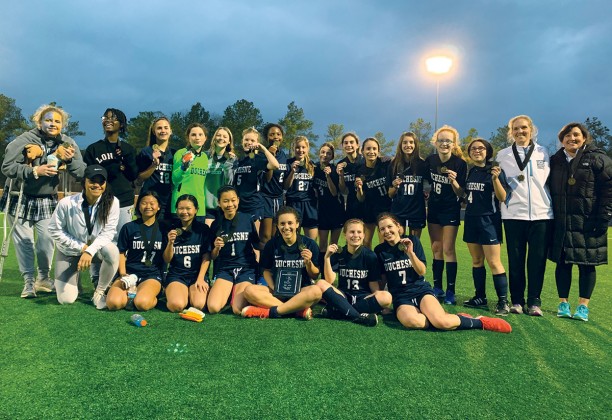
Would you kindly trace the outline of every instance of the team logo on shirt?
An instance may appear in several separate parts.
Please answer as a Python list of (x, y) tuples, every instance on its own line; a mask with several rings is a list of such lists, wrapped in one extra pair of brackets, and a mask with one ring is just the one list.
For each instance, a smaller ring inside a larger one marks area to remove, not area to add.
[(408, 268), (412, 268), (412, 264), (410, 260), (408, 259), (401, 259), (403, 260), (394, 261), (386, 263), (385, 261), (384, 265), (385, 271), (389, 272), (390, 271), (397, 271), (402, 270)]

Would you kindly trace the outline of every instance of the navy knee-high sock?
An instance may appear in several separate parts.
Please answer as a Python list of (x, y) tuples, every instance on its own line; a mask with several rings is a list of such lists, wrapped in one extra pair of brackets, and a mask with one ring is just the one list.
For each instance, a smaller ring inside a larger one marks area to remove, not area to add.
[(496, 290), (497, 294), (499, 300), (507, 300), (508, 290), (508, 283), (506, 273), (501, 273), (499, 274), (494, 274), (493, 277), (494, 286)]
[(349, 319), (352, 320), (359, 318), (360, 314), (343, 296), (337, 293), (330, 287), (323, 293), (323, 297), (327, 303), (335, 308)]
[(472, 273), (474, 282), (475, 292), (475, 297), (480, 298), (486, 298), (486, 269), (483, 265), (483, 267), (472, 267)]
[(442, 277), (444, 268), (444, 260), (442, 260), (434, 259), (432, 263), (432, 271), (433, 277), (434, 287), (438, 288), (443, 289)]
[(465, 317), (461, 315), (456, 315), (458, 316), (460, 320), (460, 324), (457, 328), (457, 330), (479, 329), (483, 329), (482, 321), (479, 319), (467, 317)]
[(455, 286), (457, 274), (457, 266), (458, 268), (457, 262), (446, 262), (446, 266), (447, 286), (447, 290), (451, 290), (454, 294), (455, 290)]

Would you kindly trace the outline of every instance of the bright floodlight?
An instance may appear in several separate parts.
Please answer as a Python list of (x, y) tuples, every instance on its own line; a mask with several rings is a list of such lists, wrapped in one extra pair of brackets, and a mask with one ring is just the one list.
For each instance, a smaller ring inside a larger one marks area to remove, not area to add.
[(435, 74), (443, 74), (448, 73), (452, 65), (452, 59), (448, 57), (444, 56), (434, 56), (426, 59), (426, 65), (428, 72)]

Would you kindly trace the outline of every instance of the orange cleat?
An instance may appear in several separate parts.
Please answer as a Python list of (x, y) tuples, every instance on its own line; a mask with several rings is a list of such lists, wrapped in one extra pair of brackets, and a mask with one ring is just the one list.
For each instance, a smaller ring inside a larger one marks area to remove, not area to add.
[(241, 312), (242, 317), (253, 318), (259, 318), (263, 319), (265, 318), (269, 318), (270, 309), (266, 308), (263, 308), (255, 306), (245, 306)]
[(512, 329), (511, 325), (506, 321), (502, 319), (483, 316), (480, 316), (475, 319), (479, 319), (482, 322), (484, 331), (485, 330), (493, 331), (503, 333), (511, 333)]
[(308, 307), (301, 311), (296, 312), (296, 317), (298, 318), (302, 318), (305, 320), (310, 320), (313, 318), (312, 311), (310, 307)]

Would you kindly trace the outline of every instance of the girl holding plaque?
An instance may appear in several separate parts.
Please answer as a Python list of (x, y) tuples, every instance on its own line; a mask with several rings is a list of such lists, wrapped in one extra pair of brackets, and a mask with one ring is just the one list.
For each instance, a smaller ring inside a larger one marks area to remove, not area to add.
[(253, 127), (243, 130), (242, 135), (242, 148), (244, 155), (242, 159), (236, 161), (233, 168), (234, 174), (233, 185), (236, 189), (240, 198), (240, 212), (251, 215), (254, 219), (258, 230), (262, 218), (263, 200), (260, 190), (260, 185), (264, 172), (279, 169), (279, 164), (277, 160), (267, 148), (259, 142), (259, 132)]
[(391, 199), (388, 194), (387, 183), (388, 171), (390, 160), (382, 160), (380, 156), (380, 144), (376, 138), (370, 137), (365, 140), (362, 145), (362, 154), (364, 157), (364, 163), (358, 167), (355, 182), (356, 196), (358, 201), (364, 204), (363, 220), (365, 223), (365, 236), (364, 243), (366, 247), (371, 248), (372, 240), (376, 227), (376, 221), (378, 214), (388, 210), (391, 206)]
[(421, 232), (426, 223), (426, 217), (425, 196), (423, 188), (425, 169), (424, 161), (419, 155), (419, 142), (415, 134), (411, 132), (403, 132), (399, 139), (395, 156), (391, 162), (387, 179), (388, 194), (392, 200), (391, 213), (395, 214), (407, 231), (420, 238)]
[(207, 154), (205, 153), (204, 146), (207, 136), (207, 129), (201, 124), (197, 123), (193, 123), (188, 126), (185, 134), (187, 143), (186, 147), (177, 151), (174, 155), (173, 162), (172, 182), (173, 186), (172, 201), (172, 208), (177, 209), (178, 197), (185, 195), (190, 195), (196, 197), (198, 202), (203, 204), (197, 211), (197, 216), (203, 223), (206, 210), (204, 205), (205, 199), (205, 183), (209, 162)]
[[(435, 296), (446, 304), (456, 304), (455, 287), (457, 272), (456, 239), (460, 222), (461, 201), (454, 192), (447, 172), (452, 169), (456, 174), (456, 179), (462, 189), (465, 185), (465, 180), (467, 172), (467, 165), (463, 158), (461, 149), (459, 145), (460, 136), (455, 128), (445, 125), (435, 132), (431, 141), (434, 145), (437, 153), (431, 155), (426, 159), (427, 171), (427, 177), (431, 184), (431, 191), (429, 195), (427, 221), (433, 255), (432, 268)], [(443, 288), (443, 273), (446, 264), (447, 289), (445, 294)]]
[(176, 210), (180, 225), (176, 228), (169, 231), (167, 235), (163, 256), (164, 260), (169, 266), (164, 285), (167, 302), (167, 308), (172, 312), (181, 312), (188, 304), (198, 309), (203, 309), (206, 303), (209, 286), (205, 279), (210, 263), (210, 245), (212, 241), (212, 233), (210, 228), (205, 224), (195, 220), (198, 209), (198, 199), (192, 195), (184, 194), (177, 199)]
[(277, 213), (277, 229), (279, 234), (269, 241), (262, 252), (260, 260), (260, 264), (267, 286), (259, 285), (249, 285), (244, 292), (245, 299), (253, 306), (246, 306), (242, 311), (242, 317), (277, 318), (289, 315), (293, 315), (308, 320), (312, 318), (311, 306), (317, 303), (321, 298), (321, 291), (313, 282), (319, 274), (319, 270), (315, 263), (318, 259), (319, 249), (315, 241), (309, 238), (298, 234), (300, 225), (298, 212), (293, 208), (288, 206), (282, 206)]
[(215, 236), (211, 256), (214, 261), (213, 283), (207, 301), (208, 311), (212, 314), (220, 312), (226, 304), (230, 295), (232, 296), (231, 304), (234, 314), (240, 315), (242, 310), (248, 304), (244, 298), (244, 291), (246, 287), (256, 282), (258, 269), (255, 251), (259, 245), (259, 238), (257, 230), (251, 216), (244, 213), (238, 212), (239, 200), (236, 190), (231, 186), (225, 186), (218, 189), (218, 204), (222, 213), (212, 224), (212, 231)]
[(413, 235), (404, 236), (401, 232), (402, 228), (396, 217), (389, 213), (382, 213), (378, 219), (378, 227), (385, 241), (378, 245), (374, 251), (377, 255), (382, 275), (381, 289), (386, 283), (393, 300), (393, 305), (398, 321), (405, 327), (409, 329), (425, 329), (431, 327), (442, 330), (452, 330), (481, 329), (505, 333), (509, 333), (513, 330), (506, 321), (500, 318), (493, 318), (481, 316), (474, 318), (467, 314), (450, 314), (445, 312), (429, 283), (425, 281), (424, 275), (426, 271), (425, 255), (419, 239)]
[(118, 240), (119, 258), (118, 277), (109, 290), (106, 303), (109, 310), (117, 310), (125, 308), (128, 302), (128, 291), (132, 286), (137, 286), (137, 292), (133, 302), (136, 309), (140, 311), (146, 311), (155, 307), (157, 303), (157, 297), (161, 290), (162, 282), (162, 268), (163, 260), (162, 249), (163, 235), (157, 219), (161, 209), (157, 193), (153, 190), (139, 194), (136, 207), (137, 220), (128, 223), (121, 229)]
[[(526, 313), (532, 316), (542, 316), (540, 295), (543, 287), (551, 219), (553, 215), (551, 200), (547, 182), (550, 170), (548, 151), (536, 142), (537, 130), (530, 117), (522, 114), (511, 119), (508, 124), (508, 138), (512, 145), (498, 152), (497, 160), (507, 177), (511, 192), (510, 196), (501, 208), (501, 213), (506, 239), (509, 270), (509, 283), (511, 302), (510, 312), (516, 314)], [(527, 287), (527, 300), (525, 300), (525, 291)]]
[[(380, 277), (377, 258), (376, 254), (364, 245), (365, 225), (360, 219), (349, 219), (345, 224), (343, 229), (347, 244), (343, 249), (336, 244), (330, 244), (324, 258), (324, 279), (318, 280), (317, 285), (321, 290), (323, 299), (328, 303), (322, 312), (322, 316), (333, 319), (347, 319), (359, 324), (370, 326), (376, 326), (378, 322), (377, 315), (384, 308), (390, 308), (392, 300), (390, 292), (380, 290), (379, 283)], [(332, 286), (336, 280), (338, 287)]]
[(139, 193), (142, 194), (152, 190), (158, 193), (160, 209), (160, 218), (169, 219), (173, 216), (173, 210), (171, 206), (173, 158), (176, 151), (170, 147), (169, 142), (172, 135), (172, 131), (170, 123), (166, 116), (155, 118), (149, 128), (148, 133), (147, 146), (142, 149), (136, 158), (136, 162), (138, 166), (139, 174), (138, 179), (144, 182)]
[(284, 186), (286, 190), (286, 199), (287, 205), (295, 208), (300, 216), (301, 224), (305, 235), (311, 239), (316, 240), (318, 233), (318, 216), (313, 178), (315, 170), (315, 165), (311, 160), (309, 155), (310, 145), (308, 139), (303, 136), (297, 136), (293, 143), (293, 151), (294, 157), (287, 160), (287, 170), (285, 175)]
[[(584, 125), (575, 122), (565, 125), (557, 136), (563, 147), (550, 159), (551, 171), (549, 182), (554, 213), (553, 232), (549, 258), (556, 263), (555, 275), (559, 300), (557, 316), (563, 318), (572, 318), (583, 321), (588, 321), (589, 317), (588, 305), (596, 282), (596, 266), (608, 263), (607, 235), (609, 222), (612, 217), (612, 161), (601, 149), (594, 145), (590, 134)], [(579, 278), (579, 294), (578, 305), (573, 315), (568, 300), (572, 279), (572, 268), (574, 264), (578, 266)]]
[(487, 308), (486, 287), (486, 269), (484, 265), (485, 259), (492, 272), (494, 285), (498, 298), (495, 314), (504, 316), (509, 313), (508, 296), (508, 283), (506, 273), (500, 257), (502, 237), (502, 232), (499, 203), (506, 200), (509, 190), (505, 175), (498, 165), (491, 164), (493, 149), (489, 142), (480, 138), (476, 138), (469, 143), (467, 148), (469, 157), (474, 165), (469, 171), (464, 188), (461, 188), (456, 179), (457, 174), (451, 170), (447, 171), (452, 186), (457, 195), (466, 200), (465, 221), (463, 240), (466, 242), (472, 258), (472, 273), (475, 289), (475, 296), (464, 302), (465, 306)]

